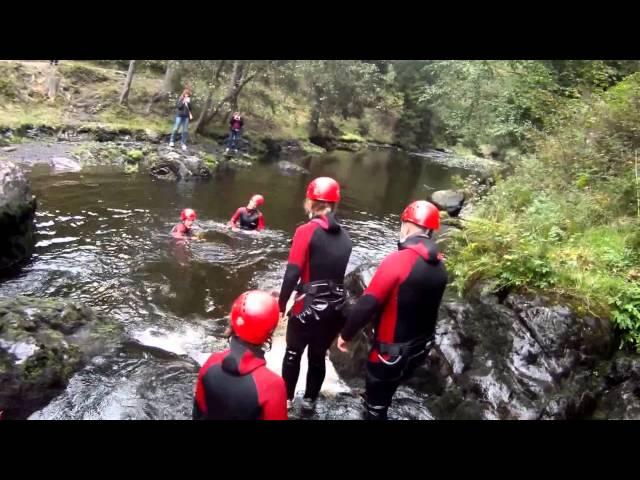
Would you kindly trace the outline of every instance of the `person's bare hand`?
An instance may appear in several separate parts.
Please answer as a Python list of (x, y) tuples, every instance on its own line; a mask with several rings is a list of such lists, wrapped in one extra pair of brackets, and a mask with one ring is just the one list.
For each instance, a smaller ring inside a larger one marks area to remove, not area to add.
[(337, 342), (337, 346), (340, 351), (346, 353), (349, 351), (348, 347), (348, 343), (340, 336), (339, 335)]

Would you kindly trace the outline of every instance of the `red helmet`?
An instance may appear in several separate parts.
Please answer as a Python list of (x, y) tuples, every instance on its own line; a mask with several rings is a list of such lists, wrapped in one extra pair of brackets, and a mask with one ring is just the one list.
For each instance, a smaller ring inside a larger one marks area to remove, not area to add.
[(193, 209), (187, 208), (188, 209), (183, 209), (180, 216), (182, 221), (188, 220), (195, 221), (196, 219), (196, 213)]
[(263, 196), (259, 194), (256, 194), (252, 196), (250, 200), (255, 202), (256, 206), (259, 206), (263, 204), (264, 202), (264, 198)]
[(251, 290), (240, 295), (233, 304), (230, 315), (232, 328), (236, 335), (247, 342), (252, 344), (261, 345), (269, 338), (276, 327), (279, 319), (279, 308), (277, 299), (267, 292), (256, 290)]
[(419, 200), (411, 203), (405, 208), (401, 216), (401, 221), (405, 222), (409, 222), (429, 230), (437, 230), (440, 226), (440, 219), (439, 212), (436, 206), (429, 202), (424, 200)]
[(319, 177), (310, 182), (307, 188), (306, 197), (311, 200), (322, 201), (334, 203), (340, 201), (340, 187), (337, 181), (329, 177)]

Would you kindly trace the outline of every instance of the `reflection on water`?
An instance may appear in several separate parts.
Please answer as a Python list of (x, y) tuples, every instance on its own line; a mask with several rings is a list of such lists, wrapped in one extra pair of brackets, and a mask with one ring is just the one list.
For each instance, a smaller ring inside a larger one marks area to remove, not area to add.
[[(195, 372), (185, 368), (189, 361), (202, 362), (210, 352), (226, 344), (222, 336), (228, 308), (237, 295), (252, 287), (278, 292), (294, 229), (306, 220), (301, 207), (307, 183), (313, 176), (332, 175), (342, 184), (343, 199), (338, 214), (355, 243), (348, 271), (365, 261), (378, 261), (396, 248), (399, 213), (412, 200), (427, 197), (431, 190), (449, 187), (452, 175), (463, 172), (441, 167), (391, 151), (356, 153), (339, 152), (303, 160), (311, 175), (282, 175), (272, 163), (261, 163), (252, 170), (233, 172), (206, 182), (157, 182), (145, 174), (123, 175), (110, 169), (96, 168), (54, 175), (36, 166), (31, 173), (33, 188), (38, 198), (36, 254), (18, 277), (0, 285), (0, 296), (20, 294), (78, 299), (91, 307), (114, 316), (125, 325), (128, 335), (142, 344), (178, 355), (167, 360), (132, 346), (96, 360), (73, 378), (66, 392), (33, 418), (188, 418)], [(237, 207), (244, 206), (253, 193), (262, 193), (266, 200), (263, 210), (267, 229), (259, 234), (229, 231), (225, 225)], [(178, 242), (168, 234), (185, 206), (198, 211), (198, 225), (202, 232), (202, 241)], [(337, 394), (346, 388), (337, 377), (328, 379), (324, 392)], [(277, 350), (269, 355), (269, 363), (279, 370)], [(331, 405), (325, 405), (325, 418), (331, 417)], [(348, 397), (335, 398), (337, 412), (339, 403)]]

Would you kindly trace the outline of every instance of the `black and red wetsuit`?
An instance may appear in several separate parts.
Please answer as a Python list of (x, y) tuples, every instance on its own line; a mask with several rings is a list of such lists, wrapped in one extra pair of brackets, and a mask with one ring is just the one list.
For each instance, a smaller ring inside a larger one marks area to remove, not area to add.
[(434, 334), (439, 308), (447, 283), (447, 273), (435, 242), (424, 235), (416, 234), (399, 244), (399, 250), (390, 254), (383, 260), (363, 295), (354, 306), (340, 335), (346, 341), (350, 341), (360, 329), (372, 320), (376, 321), (374, 342), (368, 358), (366, 383), (367, 411), (369, 418), (386, 418), (387, 409), (400, 382), (408, 377), (416, 367), (422, 363), (426, 356), (426, 344)]
[(250, 210), (245, 207), (239, 207), (230, 220), (233, 225), (245, 230), (263, 230), (265, 225), (263, 214), (257, 209)]
[(285, 311), (287, 303), (294, 289), (306, 296), (294, 304), (287, 326), (286, 338), (287, 348), (283, 362), (282, 372), (287, 386), (287, 399), (293, 399), (299, 374), (301, 355), (308, 345), (308, 370), (305, 397), (313, 400), (317, 398), (325, 376), (325, 358), (326, 352), (344, 324), (345, 320), (341, 310), (344, 303), (344, 294), (342, 286), (345, 272), (352, 249), (352, 243), (348, 234), (336, 220), (332, 213), (314, 218), (296, 229), (279, 298), (279, 307), (281, 312)]
[(179, 238), (190, 236), (192, 235), (192, 229), (187, 227), (182, 222), (174, 226), (171, 232), (172, 236)]
[(264, 352), (257, 346), (247, 344), (234, 335), (230, 341), (230, 349), (211, 355), (199, 372), (195, 393), (193, 412), (193, 420), (284, 420), (288, 419), (284, 380), (265, 366)]

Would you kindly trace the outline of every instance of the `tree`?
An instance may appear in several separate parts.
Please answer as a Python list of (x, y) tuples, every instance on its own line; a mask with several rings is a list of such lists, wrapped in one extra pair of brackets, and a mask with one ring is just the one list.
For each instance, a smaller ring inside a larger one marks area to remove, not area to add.
[(131, 85), (134, 73), (135, 68), (136, 60), (130, 60), (127, 74), (121, 95), (119, 101), (120, 105), (125, 105), (128, 103), (128, 99)]
[(161, 87), (160, 91), (153, 95), (148, 104), (146, 109), (146, 113), (150, 115), (152, 107), (155, 103), (165, 100), (168, 97), (172, 90), (178, 62), (169, 59), (166, 63), (166, 68), (165, 73)]

